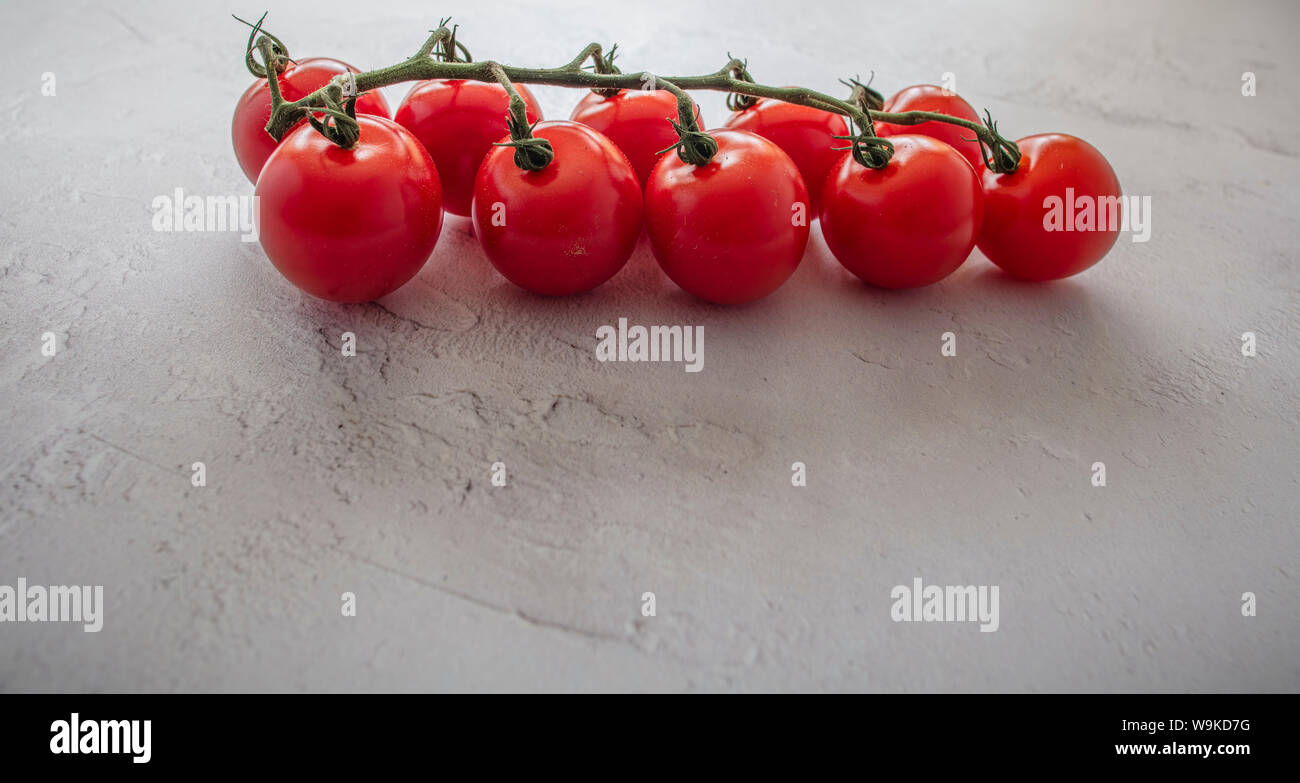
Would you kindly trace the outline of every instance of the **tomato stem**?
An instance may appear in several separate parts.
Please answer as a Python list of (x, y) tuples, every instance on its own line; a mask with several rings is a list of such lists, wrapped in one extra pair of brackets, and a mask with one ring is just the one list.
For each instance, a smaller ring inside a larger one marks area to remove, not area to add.
[(236, 15), (232, 15), (236, 20), (251, 28), (245, 54), (245, 66), (257, 78), (267, 78), (267, 69), (253, 57), (253, 52), (258, 48), (259, 32), (264, 38), (269, 38), (272, 44), (271, 59), (266, 62), (274, 62), (276, 72), (282, 71), (290, 60), (287, 47), (276, 36), (262, 29), (262, 24), (268, 13), (264, 13), (256, 23), (250, 23)]
[[(758, 103), (757, 97), (733, 91), (726, 96), (726, 106), (730, 111), (735, 112), (750, 108)], [(754, 83), (755, 81), (747, 69), (747, 60), (743, 60), (733, 57), (728, 51), (729, 67), (728, 72), (733, 79), (743, 82)]]
[[(272, 99), (272, 106), (287, 105), (282, 96), (278, 77), (279, 69), (273, 65), (266, 67), (256, 63), (250, 55), (247, 61), (263, 68), (263, 78), (268, 78), (268, 86)], [(276, 45), (271, 37), (263, 36), (258, 39), (256, 46), (263, 57), (263, 62), (267, 64), (276, 64)]]
[[(593, 62), (592, 68), (596, 73), (607, 74), (618, 74), (623, 72), (614, 62), (617, 54), (617, 44), (612, 45), (608, 53), (603, 55), (599, 44), (594, 43), (587, 46), (578, 58), (579, 64), (586, 60), (589, 55)], [(593, 88), (592, 92), (601, 97), (610, 98), (615, 97), (621, 90), (614, 88)]]
[(851, 88), (850, 97), (846, 100), (870, 112), (878, 112), (884, 107), (884, 95), (870, 87), (869, 81), (866, 85), (856, 77), (848, 80), (841, 79), (840, 82)]
[(874, 120), (901, 125), (915, 125), (932, 121), (944, 122), (965, 127), (975, 133), (975, 138), (970, 140), (979, 142), (986, 165), (995, 172), (1004, 173), (1014, 172), (1018, 167), (1021, 155), (1016, 144), (997, 133), (997, 124), (985, 109), (987, 125), (939, 113), (925, 111), (891, 112), (875, 111), (869, 112)]
[[(844, 115), (850, 120), (850, 134), (834, 137), (846, 140), (856, 162), (869, 168), (884, 168), (893, 156), (893, 143), (875, 135), (874, 119), (904, 126), (933, 121), (963, 126), (975, 134), (990, 170), (1006, 173), (1017, 169), (1020, 155), (1015, 143), (997, 134), (996, 125), (986, 111), (987, 124), (921, 111), (894, 113), (880, 111), (884, 97), (854, 78), (848, 101), (802, 87), (779, 88), (753, 82), (745, 61), (731, 56), (725, 66), (712, 74), (663, 78), (647, 72), (624, 73), (613, 64), (616, 46), (605, 56), (599, 43), (588, 44), (572, 61), (555, 68), (525, 68), (469, 59), (469, 53), (456, 39), (456, 28), (445, 18), (415, 54), (398, 64), (348, 77), (358, 93), (412, 80), (453, 79), (500, 83), (510, 96), (508, 124), (517, 165), (526, 170), (540, 170), (555, 157), (548, 141), (532, 137), (524, 102), (512, 85), (518, 83), (588, 88), (607, 96), (626, 89), (667, 89), (677, 98), (678, 118), (672, 124), (680, 139), (673, 147), (684, 162), (705, 166), (717, 152), (717, 142), (698, 127), (694, 102), (687, 90), (716, 90), (729, 92), (728, 104), (734, 111), (749, 107), (759, 99), (779, 100)], [(354, 118), (349, 126), (347, 109), (340, 102), (343, 76), (295, 102), (282, 99), (276, 79), (267, 76), (272, 95), (272, 113), (265, 130), (278, 140), (301, 120), (319, 110), (334, 123), (318, 123), (329, 138), (346, 147), (356, 142)], [(250, 70), (267, 72), (266, 63), (282, 64), (288, 58), (283, 43), (262, 29), (261, 20), (253, 26), (262, 63), (256, 63), (250, 51), (247, 57)], [(584, 65), (592, 60), (590, 72)]]
[(519, 168), (526, 171), (538, 171), (547, 167), (554, 158), (554, 151), (549, 141), (531, 136), (532, 126), (527, 119), (527, 105), (500, 64), (493, 62), (488, 62), (489, 69), (509, 96), (507, 123), (511, 138), (510, 142), (500, 143), (496, 146), (510, 146), (515, 148), (514, 161)]

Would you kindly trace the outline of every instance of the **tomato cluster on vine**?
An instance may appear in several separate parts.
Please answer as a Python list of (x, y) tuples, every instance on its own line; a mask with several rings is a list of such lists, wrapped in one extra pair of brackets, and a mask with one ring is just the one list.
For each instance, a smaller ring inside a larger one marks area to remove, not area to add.
[[(277, 142), (266, 131), (274, 102), (266, 79), (253, 84), (236, 105), (232, 133), (236, 156), (259, 196), (259, 233), (268, 258), (289, 281), (313, 296), (340, 302), (367, 302), (397, 290), (420, 270), (434, 250), (446, 212), (469, 217), (487, 259), (508, 281), (539, 295), (569, 295), (590, 291), (618, 273), (633, 253), (644, 225), (654, 257), (672, 282), (700, 299), (723, 304), (747, 303), (773, 293), (793, 274), (803, 256), (815, 218), (833, 256), (849, 271), (874, 287), (909, 288), (933, 284), (954, 272), (976, 248), (1007, 273), (1026, 280), (1050, 280), (1077, 274), (1100, 260), (1117, 240), (1117, 225), (1086, 232), (1052, 231), (1043, 222), (1044, 199), (1071, 191), (1078, 197), (1120, 197), (1119, 184), (1106, 158), (1085, 141), (1060, 133), (1019, 139), (1020, 164), (1008, 174), (990, 169), (982, 144), (963, 126), (937, 120), (906, 125), (875, 122), (875, 135), (892, 143), (892, 158), (881, 168), (865, 167), (844, 144), (852, 126), (838, 113), (770, 98), (749, 101), (710, 134), (718, 149), (703, 166), (671, 151), (679, 142), (679, 97), (665, 89), (589, 91), (566, 120), (543, 120), (541, 108), (524, 85), (514, 88), (533, 143), (545, 144), (554, 157), (536, 171), (519, 164), (518, 136), (507, 127), (512, 95), (502, 84), (462, 79), (435, 79), (416, 82), (394, 113), (377, 91), (352, 98), (360, 139), (347, 149), (319, 132), (319, 123), (305, 118)], [(294, 101), (357, 69), (335, 60), (319, 58), (287, 63), (275, 76), (283, 101)], [(933, 85), (907, 87), (884, 102), (884, 113), (925, 111), (979, 123), (975, 110), (957, 95)]]

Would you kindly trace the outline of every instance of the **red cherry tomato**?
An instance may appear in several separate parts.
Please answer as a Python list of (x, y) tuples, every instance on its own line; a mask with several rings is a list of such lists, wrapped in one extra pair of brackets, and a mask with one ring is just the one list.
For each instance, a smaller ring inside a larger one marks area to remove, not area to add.
[[(267, 80), (263, 79), (253, 83), (238, 100), (232, 123), (232, 139), (236, 155), (242, 170), (251, 182), (255, 183), (266, 161), (275, 149), (278, 142), (264, 130), (271, 114), (272, 100)], [(347, 72), (360, 73), (358, 69), (340, 61), (328, 58), (309, 58), (290, 65), (279, 77), (279, 85), (283, 99), (290, 101), (298, 100), (325, 85), (334, 77)], [(380, 92), (365, 93), (357, 99), (356, 113), (391, 118), (389, 104)]]
[(987, 258), (1014, 277), (1034, 281), (1058, 279), (1077, 274), (1097, 263), (1111, 248), (1117, 239), (1122, 212), (1120, 184), (1110, 164), (1096, 148), (1081, 139), (1063, 134), (1038, 134), (1017, 141), (1022, 156), (1018, 169), (1010, 174), (984, 173), (985, 217), (977, 245)]
[[(934, 85), (917, 85), (901, 90), (886, 101), (882, 110), (886, 112), (928, 111), (980, 123), (981, 119), (973, 107), (959, 96)], [(975, 134), (967, 128), (937, 121), (931, 121), (913, 125), (895, 125), (883, 122), (875, 122), (877, 136), (884, 137), (903, 135), (920, 135), (932, 137), (950, 145), (964, 156), (978, 174), (985, 170), (981, 149), (975, 138)]]
[(950, 146), (926, 136), (904, 135), (894, 137), (895, 153), (886, 168), (873, 170), (858, 164), (847, 152), (826, 180), (822, 198), (821, 227), (828, 246), (842, 265), (867, 283), (886, 288), (909, 288), (933, 284), (955, 271), (967, 257), (975, 244), (983, 213), (983, 194), (979, 178), (959, 153)]
[(846, 146), (846, 141), (832, 137), (847, 135), (847, 123), (841, 115), (809, 107), (777, 100), (761, 99), (752, 106), (732, 114), (725, 124), (726, 128), (751, 131), (773, 142), (789, 155), (798, 167), (811, 198), (811, 214), (815, 217), (818, 213), (821, 186), (830, 171), (838, 162), (843, 152), (834, 148)]
[(731, 304), (753, 301), (774, 292), (788, 279), (800, 263), (809, 235), (808, 194), (796, 164), (775, 143), (747, 131), (724, 130), (710, 131), (718, 143), (718, 153), (708, 165), (698, 166), (683, 162), (677, 154), (663, 156), (652, 172), (645, 190), (645, 217), (654, 255), (669, 278), (689, 293), (714, 303)]
[[(466, 216), (470, 214), (475, 178), (480, 164), (493, 145), (508, 135), (507, 119), (509, 96), (500, 84), (461, 80), (431, 80), (417, 83), (400, 104), (394, 119), (412, 132), (430, 153), (438, 169), (444, 188), (446, 209), (454, 214)], [(542, 112), (535, 98), (525, 85), (517, 84), (516, 89), (525, 102), (528, 121), (532, 123), (542, 119)]]
[(442, 190), (434, 163), (419, 142), (402, 127), (387, 119), (358, 114), (361, 131), (360, 142), (351, 150), (341, 149), (307, 125), (288, 133), (266, 164), (256, 186), (260, 240), (270, 260), (289, 281), (311, 295), (338, 302), (373, 301), (397, 289), (416, 274), (432, 252), (442, 227)]
[[(575, 108), (570, 119), (588, 125), (608, 137), (627, 157), (643, 186), (661, 153), (678, 142), (678, 137), (669, 121), (678, 117), (676, 96), (666, 90), (623, 90), (609, 99), (588, 91)], [(695, 111), (697, 123), (703, 127), (697, 104)]]
[(538, 123), (532, 135), (549, 140), (556, 157), (541, 171), (523, 171), (514, 164), (512, 147), (494, 147), (484, 160), (476, 178), (472, 207), (474, 230), (490, 262), (512, 283), (541, 295), (569, 295), (591, 290), (609, 279), (623, 267), (635, 247), (641, 229), (642, 195), (636, 175), (622, 152), (608, 138), (583, 124), (563, 120)]

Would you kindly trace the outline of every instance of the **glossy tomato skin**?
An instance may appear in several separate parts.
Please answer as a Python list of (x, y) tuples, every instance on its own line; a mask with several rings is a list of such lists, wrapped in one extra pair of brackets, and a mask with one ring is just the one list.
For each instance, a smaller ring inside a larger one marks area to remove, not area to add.
[(442, 189), (431, 157), (407, 130), (387, 119), (358, 114), (362, 137), (352, 150), (341, 149), (309, 126), (299, 127), (286, 136), (266, 164), (257, 184), (260, 241), (271, 261), (290, 282), (311, 295), (336, 302), (366, 302), (387, 295), (411, 279), (425, 263), (434, 248), (442, 226)]
[[(959, 96), (934, 85), (916, 85), (903, 89), (886, 100), (882, 111), (889, 112), (927, 111), (946, 115), (982, 124), (982, 120), (972, 106)], [(895, 125), (883, 122), (875, 122), (877, 136), (884, 137), (903, 135), (922, 135), (937, 139), (948, 144), (961, 153), (979, 175), (985, 170), (981, 149), (972, 131), (959, 126), (936, 121), (931, 121), (913, 125)]]
[(736, 304), (756, 300), (774, 292), (793, 274), (802, 257), (809, 235), (808, 193), (795, 163), (775, 143), (747, 131), (722, 129), (708, 132), (718, 141), (718, 153), (708, 165), (698, 167), (682, 161), (676, 154), (664, 156), (652, 172), (645, 191), (646, 224), (654, 255), (669, 278), (686, 291), (702, 299), (719, 304)]
[(817, 216), (822, 184), (843, 153), (834, 148), (846, 146), (847, 141), (832, 137), (848, 135), (847, 124), (841, 115), (783, 101), (760, 99), (755, 105), (731, 114), (724, 127), (753, 132), (773, 142), (790, 156), (800, 171), (812, 202), (810, 215)]
[[(400, 105), (394, 119), (412, 132), (432, 155), (443, 183), (446, 209), (456, 215), (470, 215), (475, 178), (480, 164), (493, 145), (508, 136), (507, 120), (509, 96), (500, 84), (461, 80), (430, 80), (416, 83)], [(541, 109), (531, 91), (524, 84), (515, 84), (516, 89), (525, 102), (529, 124), (542, 119)]]
[(932, 284), (951, 274), (968, 257), (976, 241), (983, 214), (983, 193), (979, 177), (955, 149), (928, 136), (895, 136), (895, 153), (884, 169), (866, 169), (846, 153), (824, 183), (821, 218), (822, 231), (830, 250), (845, 268), (869, 284), (886, 288), (912, 288)]
[(552, 297), (587, 292), (608, 280), (622, 268), (635, 248), (642, 225), (642, 196), (639, 182), (625, 156), (608, 138), (583, 124), (562, 120), (536, 124), (532, 135), (549, 140), (556, 156), (542, 171), (523, 171), (514, 164), (512, 147), (494, 147), (485, 158), (476, 179), (471, 214), (475, 232), (491, 264), (511, 282), (531, 292)]
[[(277, 146), (277, 142), (264, 129), (270, 118), (272, 101), (268, 82), (263, 79), (255, 82), (246, 90), (237, 103), (232, 123), (232, 142), (241, 168), (250, 182), (255, 183), (265, 163)], [(290, 101), (298, 100), (323, 86), (336, 76), (347, 72), (360, 73), (358, 69), (340, 61), (328, 58), (308, 58), (291, 65), (278, 77), (282, 97)], [(356, 113), (391, 118), (391, 109), (381, 93), (375, 91), (359, 96), (356, 107)]]
[[(588, 125), (608, 137), (627, 157), (643, 186), (661, 153), (678, 142), (678, 137), (670, 122), (678, 117), (676, 97), (668, 90), (622, 90), (617, 95), (607, 98), (588, 91), (575, 108), (570, 119)], [(704, 127), (697, 105), (695, 111), (698, 126)]]
[(1010, 175), (984, 171), (985, 217), (977, 245), (988, 259), (1014, 277), (1030, 281), (1054, 280), (1078, 274), (1100, 261), (1113, 246), (1118, 236), (1119, 226), (1107, 224), (1105, 230), (1078, 230), (1047, 230), (1048, 198), (1055, 197), (1063, 203), (1067, 196), (1084, 197), (1096, 205), (1110, 203), (1099, 199), (1120, 198), (1120, 184), (1110, 164), (1096, 148), (1081, 139), (1064, 134), (1040, 134), (1016, 141), (1022, 156), (1018, 169)]

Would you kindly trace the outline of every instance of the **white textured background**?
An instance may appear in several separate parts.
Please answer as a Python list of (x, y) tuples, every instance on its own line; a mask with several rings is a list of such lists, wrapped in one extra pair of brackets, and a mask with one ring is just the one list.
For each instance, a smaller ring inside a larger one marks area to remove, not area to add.
[[(747, 308), (708, 307), (672, 289), (643, 245), (617, 279), (586, 297), (546, 301), (520, 293), (491, 271), (462, 220), (452, 220), (418, 279), (376, 306), (332, 306), (302, 296), (234, 234), (158, 234), (149, 227), (157, 194), (250, 194), (229, 147), (229, 113), (251, 79), (240, 64), (245, 31), (227, 15), (258, 16), (263, 5), (151, 3), (6, 4), (0, 14), (4, 156), (0, 233), (0, 583), (104, 584), (108, 604), (101, 634), (61, 624), (0, 624), (0, 690), (366, 690), (371, 689), (1300, 690), (1300, 536), (1297, 531), (1300, 148), (1295, 3), (1074, 3), (539, 3), (489, 3), (272, 3), (268, 24), (298, 56), (331, 55), (371, 68), (409, 56), (442, 15), (453, 15), (474, 55), (518, 64), (559, 65), (589, 41), (620, 42), (624, 67), (674, 73), (713, 71), (735, 52), (761, 81), (842, 91), (835, 78), (874, 71), (883, 93), (955, 72), (958, 90), (1013, 137), (1059, 129), (1090, 140), (1110, 158), (1127, 193), (1152, 196), (1155, 234), (1145, 246), (1123, 239), (1098, 267), (1068, 282), (1032, 287), (1004, 279), (978, 254), (942, 285), (902, 295), (867, 289), (840, 269), (815, 231), (801, 269), (778, 294)], [(931, 583), (1001, 585), (1001, 630), (983, 635), (971, 624), (892, 624), (888, 590), (917, 576)], [(594, 361), (595, 329), (622, 316), (643, 324), (704, 324), (706, 370)], [(548, 117), (567, 116), (578, 92), (538, 87)], [(721, 95), (700, 98), (709, 125), (723, 120)], [(58, 333), (62, 351), (48, 360), (39, 351), (42, 332)], [(506, 461), (511, 485), (491, 488), (489, 463)], [(358, 357), (339, 356), (340, 332), (358, 334)], [(208, 487), (190, 487), (191, 462), (207, 462)], [(640, 617), (641, 592), (657, 592), (658, 617)], [(808, 487), (790, 486), (792, 461), (808, 463)], [(958, 357), (939, 357), (942, 332), (957, 333)], [(1089, 465), (1105, 461), (1110, 485), (1092, 488)], [(341, 592), (358, 594), (358, 617), (340, 616)], [(1244, 330), (1258, 332), (1259, 356), (1239, 353)], [(1258, 594), (1258, 617), (1240, 616), (1242, 592)], [(1258, 96), (1240, 96), (1245, 70), (1258, 73)], [(57, 98), (39, 94), (45, 71), (57, 74)]]

